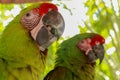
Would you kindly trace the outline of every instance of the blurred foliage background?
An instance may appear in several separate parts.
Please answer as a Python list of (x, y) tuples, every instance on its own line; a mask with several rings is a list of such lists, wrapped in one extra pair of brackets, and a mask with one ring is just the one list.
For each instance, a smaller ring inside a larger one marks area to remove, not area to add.
[[(65, 19), (66, 26), (65, 32), (59, 41), (55, 42), (52, 46), (49, 47), (49, 51), (48, 58), (46, 64), (47, 65), (46, 68), (45, 72), (43, 75), (43, 76), (49, 72), (53, 67), (54, 69), (55, 59), (56, 55), (55, 54), (57, 47), (60, 43), (66, 39), (67, 39), (78, 33), (93, 32), (100, 34), (105, 37), (106, 41), (105, 46), (106, 53), (105, 51), (105, 57), (101, 65), (96, 65), (96, 80), (120, 80), (120, 20), (120, 0), (82, 0), (78, 2), (73, 0), (71, 0), (65, 1), (50, 1), (53, 3), (57, 4), (57, 5), (61, 10), (61, 12), (63, 16)], [(19, 14), (20, 10), (32, 4), (0, 4), (0, 34), (1, 34), (7, 24), (18, 14)], [(81, 6), (82, 4), (83, 8), (82, 10)], [(85, 16), (80, 16), (80, 15), (84, 15)], [(76, 6), (73, 5), (77, 4), (76, 5)], [(75, 27), (75, 31), (74, 29)], [(70, 20), (72, 21), (69, 21)]]

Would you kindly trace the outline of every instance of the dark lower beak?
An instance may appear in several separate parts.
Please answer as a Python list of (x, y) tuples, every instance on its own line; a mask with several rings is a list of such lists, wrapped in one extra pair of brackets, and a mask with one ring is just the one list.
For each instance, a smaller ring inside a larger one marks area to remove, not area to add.
[[(47, 48), (50, 46), (48, 45), (50, 45), (55, 41), (58, 39), (59, 39), (60, 36), (58, 34), (56, 29), (52, 30), (54, 29), (52, 29), (49, 31), (47, 27), (43, 26), (39, 31), (36, 37), (36, 41), (39, 45), (41, 50), (43, 51)], [(52, 31), (52, 32), (51, 33), (51, 31)]]
[(99, 62), (100, 65), (104, 57), (104, 51), (105, 53), (103, 45), (99, 44), (101, 45), (98, 45), (94, 46), (90, 52), (89, 51), (88, 57), (89, 63), (93, 63), (97, 60), (95, 59), (99, 59), (100, 60), (100, 64)]
[(48, 42), (49, 41), (49, 37), (48, 30), (44, 27), (42, 27), (39, 31), (36, 37), (36, 42), (40, 45), (42, 45)]

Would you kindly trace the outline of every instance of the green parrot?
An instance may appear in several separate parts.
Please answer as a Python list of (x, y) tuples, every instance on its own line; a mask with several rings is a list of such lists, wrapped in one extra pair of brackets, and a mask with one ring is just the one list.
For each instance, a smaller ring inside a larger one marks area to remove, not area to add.
[(103, 44), (105, 43), (105, 39), (101, 36), (99, 34), (93, 33), (82, 33), (84, 34), (79, 34), (69, 39), (62, 42), (58, 48), (57, 52), (56, 53), (57, 56), (56, 61), (55, 68), (48, 73), (45, 77), (44, 80), (95, 80), (95, 69), (96, 59), (100, 59), (100, 63), (101, 63), (104, 57), (104, 49)]
[(51, 3), (40, 3), (35, 5), (29, 6), (29, 7), (22, 10), (19, 15), (18, 15), (7, 25), (5, 29), (2, 33), (0, 39), (0, 80), (40, 80), (44, 70), (45, 66), (45, 60), (48, 52), (47, 48), (54, 42), (59, 39), (62, 34), (64, 30), (64, 26), (65, 26), (63, 18), (59, 12), (58, 13), (58, 9), (56, 5)]

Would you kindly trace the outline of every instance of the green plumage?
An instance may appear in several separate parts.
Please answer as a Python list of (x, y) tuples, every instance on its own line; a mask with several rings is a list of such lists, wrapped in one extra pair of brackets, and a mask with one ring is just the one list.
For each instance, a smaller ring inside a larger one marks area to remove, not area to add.
[(21, 13), (11, 22), (7, 25), (5, 30), (3, 32), (0, 39), (0, 80), (40, 80), (40, 76), (42, 73), (44, 69), (45, 65), (45, 56), (38, 48), (36, 43), (31, 37), (28, 31), (21, 25), (20, 20), (23, 15), (28, 11), (36, 7), (40, 6), (40, 4), (38, 4), (29, 7), (21, 11)]
[(58, 49), (56, 53), (57, 55), (55, 68), (51, 71), (49, 72), (51, 73), (48, 73), (44, 80), (94, 80), (95, 76), (95, 66), (94, 66), (90, 64), (88, 64), (88, 61), (86, 57), (82, 51), (79, 50), (81, 49), (78, 49), (77, 45), (80, 40), (84, 39), (89, 37), (89, 38), (94, 36), (96, 34), (92, 33), (86, 33), (82, 34), (79, 34), (67, 40), (62, 43), (61, 44)]

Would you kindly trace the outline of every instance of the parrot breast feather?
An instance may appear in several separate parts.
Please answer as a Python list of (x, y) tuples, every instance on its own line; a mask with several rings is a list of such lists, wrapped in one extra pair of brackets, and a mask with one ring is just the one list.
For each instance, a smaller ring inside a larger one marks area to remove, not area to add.
[[(0, 68), (4, 67), (6, 69), (4, 69), (5, 71), (0, 70), (0, 80), (5, 80), (7, 79), (2, 79), (2, 76), (3, 72), (8, 72), (4, 75), (7, 76), (4, 78), (8, 78), (7, 74), (9, 73), (10, 75), (8, 76), (13, 76), (14, 73), (14, 77), (19, 78), (21, 80), (33, 80), (32, 76), (37, 77), (41, 77), (37, 75), (40, 75), (42, 73), (45, 67), (45, 55), (41, 52), (37, 46), (36, 42), (31, 38), (27, 30), (21, 25), (20, 20), (23, 15), (28, 11), (40, 5), (40, 4), (37, 5), (31, 6), (23, 10), (22, 10), (20, 14), (14, 18), (14, 20), (9, 23), (6, 27), (2, 34), (1, 33), (0, 44), (0, 63), (4, 63), (1, 65), (0, 64)], [(30, 71), (31, 71), (33, 75), (31, 75)], [(27, 78), (28, 76), (29, 74), (29, 78)]]
[[(94, 66), (90, 65), (92, 64), (86, 63), (88, 62), (87, 58), (84, 53), (84, 52), (79, 49), (77, 45), (79, 41), (87, 38), (91, 38), (95, 35), (97, 34), (91, 33), (85, 33), (83, 34), (79, 34), (73, 37), (62, 42), (58, 48), (57, 52), (56, 53), (57, 56), (56, 61), (55, 68), (47, 74), (47, 76), (43, 79), (46, 80), (94, 80), (95, 70)], [(60, 73), (62, 74), (59, 74)]]

